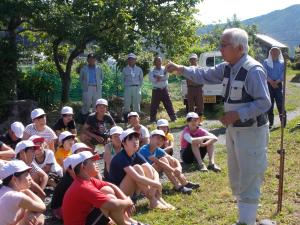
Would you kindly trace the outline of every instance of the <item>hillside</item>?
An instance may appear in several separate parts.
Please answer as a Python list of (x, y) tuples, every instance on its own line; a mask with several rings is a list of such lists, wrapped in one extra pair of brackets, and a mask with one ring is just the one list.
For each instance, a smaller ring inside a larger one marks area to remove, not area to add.
[[(281, 10), (277, 10), (267, 14), (249, 19), (242, 21), (244, 24), (249, 25), (256, 24), (260, 33), (266, 34), (287, 45), (290, 49), (290, 53), (294, 56), (294, 50), (300, 43), (300, 3)], [(199, 33), (205, 33), (213, 29), (213, 25), (209, 25), (204, 27), (199, 30)]]

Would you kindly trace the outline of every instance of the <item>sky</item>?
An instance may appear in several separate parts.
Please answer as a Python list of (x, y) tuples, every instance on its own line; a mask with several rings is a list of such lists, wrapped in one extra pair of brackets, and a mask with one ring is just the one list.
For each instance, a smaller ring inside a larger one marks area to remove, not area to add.
[(200, 20), (201, 23), (205, 24), (218, 23), (219, 21), (226, 22), (227, 18), (231, 19), (233, 15), (236, 14), (238, 19), (242, 20), (266, 14), (275, 10), (283, 9), (295, 4), (300, 4), (300, 0), (205, 0), (199, 4), (198, 9), (201, 10), (197, 13), (196, 18)]

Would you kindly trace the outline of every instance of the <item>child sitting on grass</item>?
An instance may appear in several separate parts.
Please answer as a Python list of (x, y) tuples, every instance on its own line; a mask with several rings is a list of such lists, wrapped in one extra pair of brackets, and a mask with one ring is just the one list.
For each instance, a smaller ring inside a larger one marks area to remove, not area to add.
[(175, 188), (175, 190), (184, 194), (191, 194), (193, 188), (194, 189), (199, 188), (199, 184), (195, 184), (188, 182), (186, 178), (182, 172), (182, 168), (179, 161), (173, 157), (165, 153), (159, 146), (162, 146), (166, 139), (164, 132), (161, 130), (155, 130), (151, 132), (150, 144), (144, 145), (139, 151), (140, 154), (144, 156), (149, 163), (159, 172), (164, 172), (170, 181), (171, 181)]
[[(217, 137), (204, 129), (199, 127), (200, 121), (198, 114), (194, 112), (189, 112), (186, 117), (187, 125), (184, 129), (181, 135), (181, 157), (183, 161), (187, 164), (192, 164), (195, 160), (198, 164), (198, 167), (201, 172), (206, 172), (209, 170), (216, 172), (220, 172), (221, 170), (219, 166), (215, 164), (214, 159), (214, 144), (217, 140)], [(209, 162), (208, 168), (203, 162), (204, 157), (208, 152)]]
[(120, 187), (121, 190), (128, 196), (132, 196), (136, 193), (142, 192), (150, 201), (150, 208), (155, 208), (168, 210), (169, 209), (176, 209), (171, 205), (165, 202), (162, 197), (162, 186), (159, 180), (159, 176), (155, 169), (151, 166), (141, 154), (137, 152), (139, 147), (139, 133), (138, 133), (132, 129), (127, 129), (120, 134), (120, 139), (124, 148), (122, 151), (115, 155), (111, 161), (109, 173), (109, 181), (110, 181)]
[(55, 157), (58, 163), (62, 168), (63, 166), (63, 160), (72, 154), (71, 148), (75, 142), (75, 135), (68, 131), (63, 131), (59, 136), (59, 141), (60, 145), (57, 149), (55, 153)]
[(162, 146), (161, 147), (165, 152), (172, 156), (173, 155), (174, 141), (174, 136), (168, 131), (170, 131), (169, 126), (169, 122), (165, 119), (159, 119), (157, 122), (157, 129), (160, 130), (164, 131), (165, 135), (165, 140)]

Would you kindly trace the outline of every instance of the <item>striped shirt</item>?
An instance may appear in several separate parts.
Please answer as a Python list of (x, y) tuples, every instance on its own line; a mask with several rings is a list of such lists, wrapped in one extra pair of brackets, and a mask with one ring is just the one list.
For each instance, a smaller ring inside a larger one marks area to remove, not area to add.
[(41, 137), (45, 138), (46, 143), (47, 142), (50, 142), (56, 139), (57, 139), (57, 137), (55, 133), (51, 128), (46, 125), (44, 130), (42, 131), (37, 131), (33, 123), (28, 125), (27, 125), (24, 132), (30, 135), (30, 136), (35, 135), (41, 136)]
[(32, 175), (42, 171), (44, 171), (33, 161), (30, 166), (31, 167), (30, 174)]

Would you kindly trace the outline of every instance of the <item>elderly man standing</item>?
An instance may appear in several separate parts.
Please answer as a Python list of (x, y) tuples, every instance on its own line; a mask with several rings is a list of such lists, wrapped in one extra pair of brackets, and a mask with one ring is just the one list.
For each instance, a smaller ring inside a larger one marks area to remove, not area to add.
[(125, 86), (124, 91), (124, 116), (125, 122), (127, 119), (127, 115), (131, 110), (131, 105), (134, 112), (140, 112), (141, 93), (141, 89), (143, 82), (143, 72), (141, 68), (136, 65), (137, 56), (135, 54), (131, 53), (127, 55), (127, 61), (128, 65), (124, 68), (122, 72), (123, 76), (124, 86)]
[(80, 72), (80, 80), (82, 87), (82, 100), (83, 104), (81, 112), (83, 115), (87, 115), (89, 112), (91, 105), (94, 110), (96, 100), (102, 97), (102, 89), (103, 75), (101, 67), (99, 67), (96, 63), (96, 58), (94, 54), (90, 53), (87, 57), (87, 65), (83, 66)]
[[(195, 112), (199, 115), (200, 119), (201, 122), (202, 120), (204, 107), (203, 96), (203, 89), (202, 91), (203, 84), (199, 84), (194, 82), (189, 79), (187, 79), (187, 96), (188, 108), (189, 112)], [(197, 54), (194, 53), (190, 55), (189, 60), (191, 66), (195, 67), (199, 66), (197, 62), (198, 58)], [(196, 111), (195, 109), (196, 106)]]
[(149, 79), (152, 84), (153, 88), (152, 89), (152, 94), (150, 110), (150, 122), (156, 122), (156, 117), (157, 111), (159, 107), (160, 102), (162, 102), (172, 122), (176, 120), (176, 116), (174, 110), (170, 97), (168, 90), (168, 75), (165, 71), (163, 66), (162, 68), (162, 61), (161, 57), (156, 56), (154, 59), (154, 67), (149, 74)]
[(269, 135), (268, 122), (266, 114), (271, 105), (267, 83), (267, 77), (262, 65), (258, 62), (248, 55), (248, 34), (243, 30), (238, 28), (225, 29), (221, 37), (220, 50), (225, 62), (208, 69), (182, 66), (173, 63), (169, 63), (166, 68), (168, 72), (176, 72), (181, 74), (194, 82), (201, 84), (205, 83), (210, 84), (223, 83), (223, 90), (225, 114), (220, 120), (226, 127), (226, 141), (228, 160), (228, 166), (231, 189), (237, 200), (239, 212), (239, 224), (255, 225), (257, 211), (260, 195), (260, 187), (262, 183), (264, 173), (267, 167), (267, 148)]

